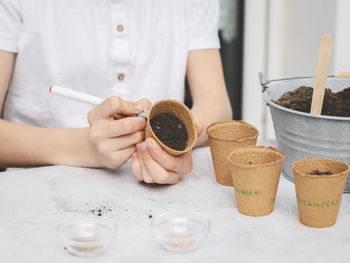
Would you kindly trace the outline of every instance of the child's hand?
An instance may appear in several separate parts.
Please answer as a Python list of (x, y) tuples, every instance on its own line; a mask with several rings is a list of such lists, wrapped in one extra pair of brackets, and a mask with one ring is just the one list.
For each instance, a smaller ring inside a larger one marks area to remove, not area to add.
[[(147, 138), (146, 140), (137, 144), (136, 148), (137, 152), (132, 155), (131, 168), (133, 173), (137, 180), (146, 182), (147, 183), (170, 184), (176, 184), (182, 176), (192, 171), (192, 151), (188, 152), (176, 157), (168, 153), (161, 148), (155, 140), (151, 138)], [(203, 132), (204, 128), (204, 124), (198, 122), (197, 124), (198, 137)]]
[(90, 126), (89, 137), (96, 155), (102, 165), (109, 168), (118, 168), (124, 164), (132, 155), (135, 151), (135, 144), (136, 144), (144, 140), (144, 129), (146, 125), (146, 119), (139, 117), (127, 117), (115, 120), (116, 115), (132, 116), (137, 113), (142, 112), (145, 108), (149, 108), (151, 104), (147, 99), (141, 100), (135, 103), (126, 101), (114, 96), (115, 97), (110, 97), (92, 109), (88, 115), (88, 119)]

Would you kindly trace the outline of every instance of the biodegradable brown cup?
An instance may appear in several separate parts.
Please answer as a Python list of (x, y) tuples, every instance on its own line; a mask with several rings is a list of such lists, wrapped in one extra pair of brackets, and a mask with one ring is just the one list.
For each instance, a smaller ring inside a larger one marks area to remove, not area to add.
[(285, 158), (285, 154), (271, 147), (257, 146), (249, 146), (231, 152), (227, 158), (234, 184), (237, 206), (240, 213), (250, 216), (262, 216), (270, 214), (273, 210), (278, 186), (283, 162)]
[(259, 133), (257, 129), (253, 126), (243, 121), (236, 121), (232, 120), (232, 121), (215, 122), (209, 126), (206, 130), (208, 137), (211, 153), (213, 163), (217, 182), (222, 185), (231, 186), (233, 185), (232, 178), (228, 165), (227, 157), (229, 153), (233, 150), (238, 148), (256, 144)]
[[(349, 171), (349, 165), (344, 162), (336, 160), (323, 158), (309, 158), (298, 160), (292, 163), (297, 200), (298, 209), (300, 222), (306, 226), (318, 228), (333, 226), (336, 222), (345, 184)], [(333, 173), (332, 175), (314, 175), (308, 174), (314, 170), (318, 170), (324, 172), (329, 171)]]
[[(175, 156), (177, 156), (189, 151), (193, 148), (196, 142), (197, 138), (197, 130), (194, 118), (189, 108), (184, 104), (176, 100), (172, 100), (162, 100), (157, 102), (153, 105), (149, 111), (145, 133), (145, 137), (151, 137), (167, 152)], [(159, 115), (163, 113), (170, 113), (174, 115), (181, 120), (184, 124), (186, 128), (188, 135), (188, 140), (187, 145), (184, 150), (180, 151), (179, 150), (175, 150), (167, 146), (159, 140), (153, 131), (150, 124), (150, 120), (154, 117)]]

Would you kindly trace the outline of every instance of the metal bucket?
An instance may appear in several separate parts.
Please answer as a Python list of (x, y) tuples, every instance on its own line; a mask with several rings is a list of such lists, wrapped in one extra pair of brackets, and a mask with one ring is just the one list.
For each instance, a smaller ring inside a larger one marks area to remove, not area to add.
[[(285, 92), (292, 91), (301, 86), (306, 86), (313, 87), (315, 79), (314, 77), (304, 78), (295, 78), (265, 81), (264, 82), (262, 73), (259, 73), (259, 79), (262, 87), (263, 97), (269, 106), (271, 113), (275, 131), (277, 143), (280, 150), (286, 154), (286, 158), (284, 162), (282, 171), (284, 176), (291, 181), (294, 181), (291, 165), (295, 160), (312, 157), (321, 157), (334, 159), (343, 161), (350, 164), (350, 117), (339, 117), (316, 115), (301, 112), (282, 107), (273, 102), (279, 99)], [(340, 78), (332, 76), (327, 78), (327, 88), (329, 88), (334, 92), (340, 91), (350, 86), (350, 79)], [(344, 192), (350, 194), (350, 176), (348, 176)]]

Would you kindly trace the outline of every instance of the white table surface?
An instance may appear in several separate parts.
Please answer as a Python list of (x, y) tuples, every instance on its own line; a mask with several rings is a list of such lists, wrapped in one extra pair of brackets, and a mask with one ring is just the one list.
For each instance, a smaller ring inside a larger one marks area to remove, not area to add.
[[(59, 166), (12, 170), (0, 173), (0, 263), (17, 262), (37, 263), (42, 262), (200, 262), (318, 262), (350, 262), (350, 195), (344, 194), (336, 226), (320, 229), (309, 228), (299, 223), (294, 185), (281, 176), (274, 212), (266, 217), (249, 217), (241, 214), (237, 211), (233, 188), (216, 184), (209, 147), (194, 150), (194, 168), (191, 174), (184, 177), (177, 185), (171, 186), (148, 185), (138, 182), (133, 178), (128, 164), (116, 171)], [(110, 207), (112, 211), (107, 211), (103, 216), (114, 219), (118, 226), (118, 231), (111, 251), (94, 258), (81, 258), (70, 255), (63, 247), (57, 235), (56, 226), (70, 216), (88, 215), (90, 210), (100, 206)], [(212, 226), (206, 242), (195, 251), (181, 254), (168, 252), (159, 246), (153, 238), (150, 227), (150, 214), (154, 215), (175, 209), (189, 209), (200, 213), (210, 218)]]

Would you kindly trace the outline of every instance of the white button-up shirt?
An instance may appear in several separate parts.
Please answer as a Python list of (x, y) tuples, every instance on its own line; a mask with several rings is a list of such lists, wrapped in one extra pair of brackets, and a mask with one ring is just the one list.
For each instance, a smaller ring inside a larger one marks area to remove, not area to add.
[(132, 101), (147, 97), (153, 102), (167, 98), (184, 100), (184, 81), (189, 50), (219, 48), (218, 31), (218, 16), (219, 8), (217, 0), (5, 0), (0, 0), (0, 49), (17, 53), (13, 75), (4, 106), (4, 118), (14, 122), (46, 127), (81, 127), (87, 125), (87, 113), (93, 106), (49, 94), (49, 85), (57, 85), (105, 98), (114, 95)]

